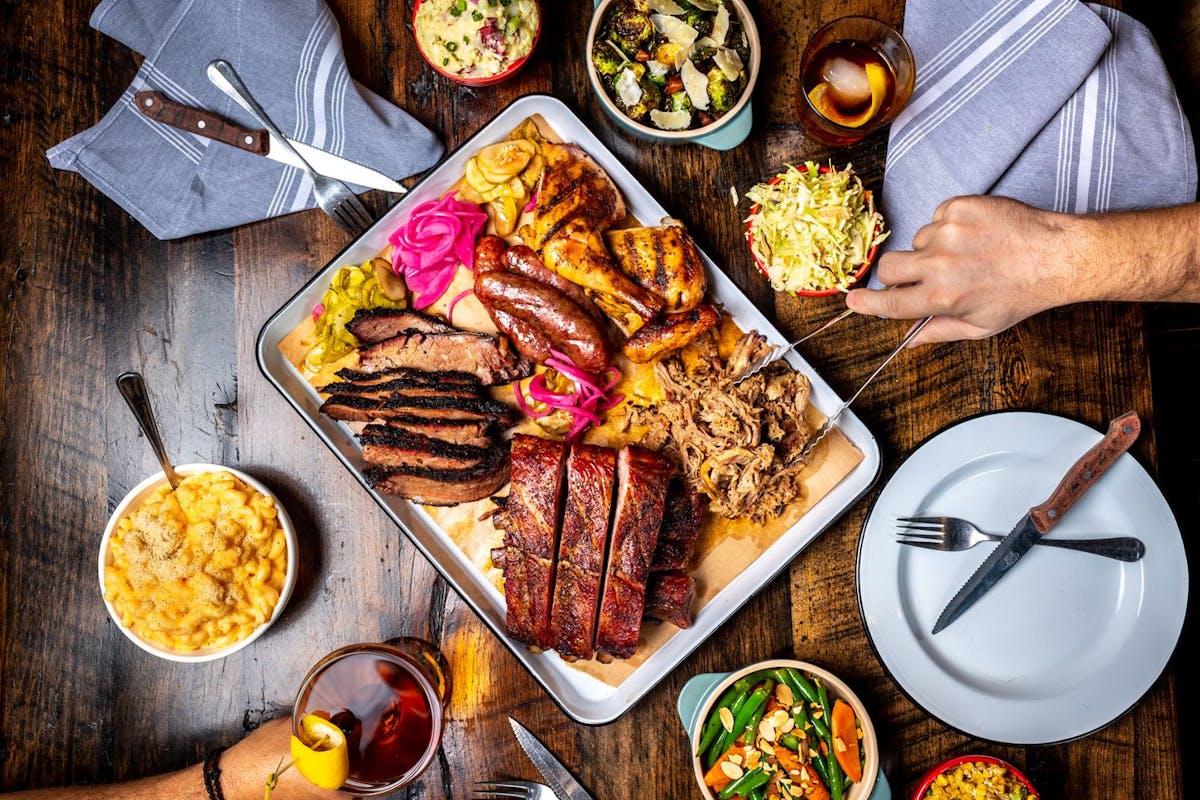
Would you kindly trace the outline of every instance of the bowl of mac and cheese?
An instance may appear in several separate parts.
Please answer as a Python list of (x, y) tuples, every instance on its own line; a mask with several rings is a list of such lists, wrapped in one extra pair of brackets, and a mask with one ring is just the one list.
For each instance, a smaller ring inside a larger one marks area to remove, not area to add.
[(116, 508), (102, 537), (99, 558), (99, 578), (106, 609), (125, 635), (145, 651), (168, 660), (194, 662), (217, 659), (237, 651), (261, 636), (281, 613), (294, 587), (297, 559), (295, 530), (286, 512), (264, 485), (243, 472), (213, 464), (189, 464), (176, 469), (183, 480), (173, 493), (162, 471), (137, 485)]

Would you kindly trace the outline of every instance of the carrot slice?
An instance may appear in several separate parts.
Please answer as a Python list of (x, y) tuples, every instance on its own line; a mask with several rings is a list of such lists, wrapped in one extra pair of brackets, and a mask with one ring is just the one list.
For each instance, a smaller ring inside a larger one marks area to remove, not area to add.
[(859, 752), (859, 746), (855, 713), (849, 705), (839, 698), (835, 701), (831, 714), (831, 725), (830, 730), (833, 741), (833, 750), (838, 763), (849, 778), (856, 783), (861, 781), (862, 775)]

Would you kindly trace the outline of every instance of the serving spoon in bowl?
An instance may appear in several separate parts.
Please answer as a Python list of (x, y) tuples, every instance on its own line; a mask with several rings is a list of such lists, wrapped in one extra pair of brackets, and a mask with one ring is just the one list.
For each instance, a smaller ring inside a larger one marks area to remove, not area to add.
[(147, 391), (142, 376), (136, 371), (127, 371), (117, 377), (116, 384), (136, 419), (142, 432), (149, 442), (173, 491), (179, 487), (180, 479), (168, 457), (160, 435)]

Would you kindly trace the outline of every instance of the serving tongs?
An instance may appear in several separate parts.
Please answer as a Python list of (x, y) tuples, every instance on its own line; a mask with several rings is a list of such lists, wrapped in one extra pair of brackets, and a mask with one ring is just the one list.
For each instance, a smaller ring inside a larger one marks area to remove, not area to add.
[(855, 313), (848, 308), (840, 314), (782, 348), (777, 347), (767, 351), (753, 366), (749, 368), (734, 382), (735, 387), (744, 381), (756, 374), (772, 363), (782, 358), (801, 344), (827, 330)]
[[(883, 367), (888, 366), (896, 356), (900, 355), (900, 351), (905, 349), (928, 323), (933, 317), (927, 317), (911, 327), (912, 328), (896, 347), (875, 369), (857, 390), (831, 414), (827, 417), (823, 424), (805, 446), (798, 457), (799, 461), (805, 461), (810, 457), (818, 442), (822, 440), (830, 430), (838, 419), (863, 392), (878, 376), (883, 371)], [(846, 313), (844, 312), (808, 335), (813, 336), (845, 317)], [(798, 340), (803, 342), (804, 338)], [(749, 374), (742, 378), (749, 377)]]

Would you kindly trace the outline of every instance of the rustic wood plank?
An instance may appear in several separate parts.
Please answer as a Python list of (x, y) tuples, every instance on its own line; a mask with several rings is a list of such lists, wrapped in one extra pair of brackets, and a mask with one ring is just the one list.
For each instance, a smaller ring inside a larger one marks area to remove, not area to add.
[[(853, 595), (856, 542), (874, 493), (856, 506), (622, 719), (598, 729), (572, 723), (381, 512), (259, 373), (253, 349), (262, 322), (346, 242), (342, 233), (319, 211), (162, 244), (76, 175), (52, 171), (42, 155), (45, 148), (94, 122), (125, 88), (137, 65), (129, 51), (87, 28), (90, 1), (6, 4), (6, 36), (0, 44), (0, 168), (7, 181), (1, 204), (0, 305), (0, 789), (120, 779), (182, 766), (289, 707), (302, 675), (323, 653), (350, 642), (417, 634), (435, 641), (451, 660), (454, 684), (442, 754), (411, 795), (460, 798), (480, 777), (538, 777), (511, 737), (505, 716), (517, 716), (551, 745), (597, 796), (697, 797), (673, 703), (688, 677), (792, 653), (844, 674), (875, 713), (894, 790), (903, 798), (927, 766), (946, 754), (981, 748), (1026, 765), (1047, 797), (1185, 797), (1179, 711), (1189, 691), (1165, 674), (1131, 714), (1092, 737), (1053, 748), (1005, 748), (974, 741), (944, 728), (905, 697), (870, 650)], [(787, 334), (800, 334), (841, 308), (841, 300), (778, 297), (757, 274), (742, 238), (746, 201), (735, 207), (728, 196), (803, 158), (853, 162), (871, 189), (882, 186), (886, 133), (838, 151), (816, 144), (795, 126), (799, 49), (820, 23), (859, 12), (900, 24), (904, 4), (882, 0), (752, 3), (766, 44), (753, 135), (733, 152), (653, 145), (620, 132), (594, 101), (585, 71), (586, 6), (548, 2), (542, 44), (521, 77), (490, 90), (460, 87), (427, 69), (411, 40), (411, 2), (334, 1), (352, 74), (432, 127), (452, 149), (519, 95), (542, 91), (563, 99), (694, 234), (709, 254)], [(157, 467), (111, 384), (129, 366), (145, 372), (160, 413), (160, 424), (176, 459), (224, 462), (245, 469), (275, 488), (298, 524), (302, 541), (300, 586), (272, 633), (235, 656), (207, 665), (168, 665), (133, 648), (106, 618), (95, 583), (95, 549), (109, 512), (128, 488)], [(904, 455), (947, 423), (982, 412), (1023, 407), (1063, 414), (1097, 427), (1129, 406), (1142, 412), (1149, 426), (1134, 454), (1190, 502), (1192, 526), (1199, 517), (1186, 477), (1196, 475), (1194, 406), (1172, 367), (1195, 355), (1196, 309), (1188, 309), (1162, 326), (1147, 348), (1144, 310), (1118, 305), (1060, 309), (986, 342), (946, 345), (903, 354), (861, 400), (857, 411), (884, 447), (884, 482)], [(839, 392), (850, 392), (904, 333), (904, 323), (856, 318), (805, 346), (805, 355)], [(1200, 16), (1185, 0), (1127, 5), (1156, 30), (1192, 121), (1200, 112)], [(365, 200), (378, 213), (397, 198), (373, 191)]]

